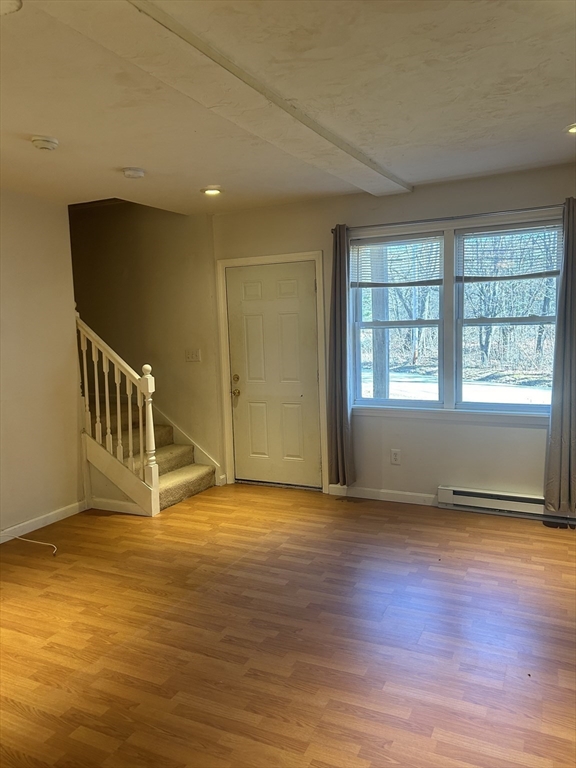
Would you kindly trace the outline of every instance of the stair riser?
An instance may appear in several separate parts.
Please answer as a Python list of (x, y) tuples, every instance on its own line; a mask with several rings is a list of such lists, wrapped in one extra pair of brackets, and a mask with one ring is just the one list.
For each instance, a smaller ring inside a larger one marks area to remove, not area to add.
[(215, 479), (215, 473), (213, 471), (205, 477), (196, 479), (195, 481), (187, 483), (183, 482), (176, 488), (160, 489), (160, 509), (162, 510), (174, 505), (213, 486)]
[[(187, 446), (187, 450), (176, 455), (165, 457), (161, 455), (157, 454), (157, 461), (160, 476), (194, 463), (194, 446)], [(138, 472), (140, 467), (139, 457), (135, 464), (135, 472)]]

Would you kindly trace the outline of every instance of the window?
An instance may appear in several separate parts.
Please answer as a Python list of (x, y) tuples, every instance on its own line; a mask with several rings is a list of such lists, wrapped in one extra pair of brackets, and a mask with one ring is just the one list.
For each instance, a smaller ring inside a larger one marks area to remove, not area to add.
[(350, 289), (355, 389), (355, 403), (404, 407), (424, 407), (546, 412), (551, 400), (557, 284), (562, 254), (562, 229), (559, 221), (471, 227), (353, 238), (350, 245)]
[(547, 226), (456, 233), (457, 263), (458, 348), (461, 354), (459, 382), (461, 386), (458, 400), (463, 403), (493, 403), (521, 405), (550, 405), (554, 346), (557, 284), (561, 255), (561, 227)]
[(440, 324), (443, 259), (443, 238), (437, 235), (353, 244), (350, 269), (357, 331), (357, 391), (361, 399), (400, 401), (439, 401)]

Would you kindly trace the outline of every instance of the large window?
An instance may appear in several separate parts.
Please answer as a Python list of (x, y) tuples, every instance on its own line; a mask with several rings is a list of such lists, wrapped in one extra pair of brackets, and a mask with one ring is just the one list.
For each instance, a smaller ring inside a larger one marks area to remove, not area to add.
[(562, 229), (559, 221), (500, 225), (387, 234), (351, 239), (350, 277), (355, 399), (358, 404), (544, 412), (550, 406), (557, 285), (562, 253)]

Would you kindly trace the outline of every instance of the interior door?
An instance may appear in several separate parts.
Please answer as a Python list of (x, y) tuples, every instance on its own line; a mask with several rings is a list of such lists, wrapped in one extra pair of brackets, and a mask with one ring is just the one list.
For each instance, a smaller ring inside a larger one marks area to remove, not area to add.
[(226, 268), (226, 275), (234, 439), (235, 475), (237, 479), (315, 487), (321, 487), (321, 456), (320, 445), (315, 266), (314, 262), (304, 261), (269, 265)]

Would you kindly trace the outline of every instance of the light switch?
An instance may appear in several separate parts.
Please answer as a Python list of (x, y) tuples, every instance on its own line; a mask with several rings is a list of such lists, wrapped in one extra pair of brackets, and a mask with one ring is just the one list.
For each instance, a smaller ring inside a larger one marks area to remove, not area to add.
[(185, 362), (201, 362), (201, 349), (186, 349), (185, 352)]

